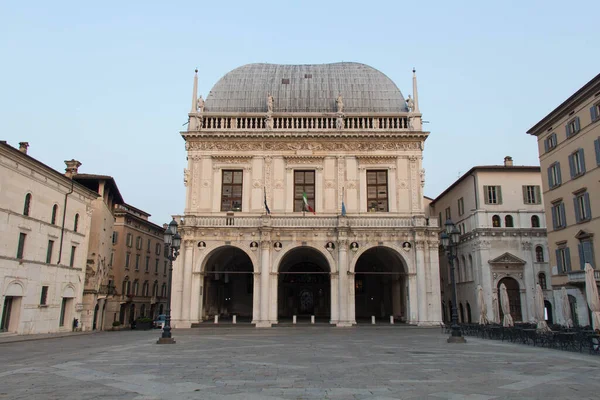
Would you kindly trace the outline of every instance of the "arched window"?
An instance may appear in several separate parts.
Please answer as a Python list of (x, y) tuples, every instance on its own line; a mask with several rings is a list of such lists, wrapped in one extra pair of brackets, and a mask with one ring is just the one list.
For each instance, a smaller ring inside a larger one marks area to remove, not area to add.
[(135, 296), (139, 295), (138, 294), (139, 282), (137, 279), (135, 280), (134, 281), (132, 295)]
[(505, 227), (514, 227), (513, 221), (513, 217), (510, 215), (506, 215), (505, 218)]
[(536, 246), (535, 251), (536, 258), (536, 262), (544, 262), (544, 256), (543, 247), (541, 246)]
[(76, 232), (78, 231), (79, 215), (78, 213), (77, 213), (74, 218), (74, 229), (72, 229)]
[(148, 297), (149, 293), (149, 282), (147, 281), (145, 281), (143, 285), (143, 291), (142, 295), (146, 297)]
[(155, 281), (153, 287), (153, 289), (152, 296), (155, 297), (158, 295), (158, 281)]
[(455, 261), (455, 274), (456, 274), (455, 278), (457, 281), (458, 282), (462, 282), (462, 277), (460, 263), (458, 258), (456, 258)]
[(122, 286), (122, 295), (128, 295), (129, 293), (129, 278), (130, 277), (126, 276), (123, 281)]
[(461, 260), (462, 262), (462, 273), (463, 281), (465, 282), (469, 281), (468, 276), (467, 265), (466, 260), (464, 255), (463, 255)]
[(534, 228), (539, 228), (540, 226), (540, 221), (538, 216), (537, 215), (533, 215), (531, 218), (531, 226)]
[(30, 214), (30, 210), (32, 197), (31, 193), (27, 193), (25, 197), (23, 215), (25, 216), (29, 216)]
[(166, 297), (167, 295), (167, 287), (166, 283), (163, 283), (161, 291), (161, 297)]
[(492, 226), (495, 227), (501, 227), (501, 220), (499, 216), (498, 215), (494, 215), (492, 218)]
[(538, 282), (540, 286), (543, 290), (547, 290), (546, 277), (545, 273), (541, 272), (538, 275)]
[(58, 205), (55, 204), (52, 209), (51, 222), (52, 225), (56, 224), (56, 220), (58, 212)]

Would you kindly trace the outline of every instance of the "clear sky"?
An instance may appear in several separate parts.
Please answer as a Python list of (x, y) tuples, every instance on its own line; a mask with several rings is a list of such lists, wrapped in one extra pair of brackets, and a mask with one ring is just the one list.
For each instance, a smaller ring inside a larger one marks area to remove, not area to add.
[(371, 65), (388, 75), (406, 96), (412, 92), (411, 69), (417, 68), (420, 107), (431, 133), (425, 144), (424, 163), (427, 172), (425, 194), (433, 198), (474, 165), (501, 164), (505, 155), (512, 156), (516, 165), (538, 165), (537, 141), (525, 132), (600, 71), (600, 44), (598, 40), (598, 3), (594, 1), (457, 1), (168, 1), (30, 1), (0, 2), (0, 138), (17, 148), (19, 141), (30, 141), (29, 154), (60, 171), (64, 171), (64, 160), (75, 158), (83, 163), (80, 172), (114, 175), (125, 201), (152, 214), (151, 221), (161, 224), (184, 209), (183, 169), (186, 165), (184, 143), (179, 134), (191, 106), (193, 70), (199, 68), (199, 92), (205, 96), (220, 77), (241, 64), (257, 62), (300, 64), (354, 61)]

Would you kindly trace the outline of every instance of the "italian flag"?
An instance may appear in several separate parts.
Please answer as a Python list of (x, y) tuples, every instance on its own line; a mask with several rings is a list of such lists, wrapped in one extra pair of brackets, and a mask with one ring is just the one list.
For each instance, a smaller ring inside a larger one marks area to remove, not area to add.
[(313, 208), (309, 205), (306, 193), (304, 191), (303, 194), (303, 201), (306, 209), (316, 215), (316, 214)]

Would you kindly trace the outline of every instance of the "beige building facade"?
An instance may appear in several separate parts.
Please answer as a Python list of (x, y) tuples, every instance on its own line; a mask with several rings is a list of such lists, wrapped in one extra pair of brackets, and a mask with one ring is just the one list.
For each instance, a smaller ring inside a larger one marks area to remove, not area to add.
[(575, 321), (581, 325), (589, 325), (589, 316), (584, 289), (584, 266), (587, 262), (594, 268), (596, 283), (600, 285), (600, 272), (598, 268), (598, 259), (600, 252), (600, 201), (600, 75), (598, 75), (571, 96), (534, 126), (527, 133), (537, 137), (544, 192), (545, 210), (548, 222), (548, 237), (550, 249), (550, 261), (552, 268), (552, 284), (556, 287), (566, 287)]
[(188, 165), (183, 174), (187, 201), (183, 215), (177, 216), (183, 244), (174, 266), (172, 290), (173, 326), (180, 328), (215, 319), (245, 321), (264, 327), (295, 320), (323, 322), (347, 327), (362, 321), (403, 322), (422, 325), (441, 323), (437, 220), (427, 220), (423, 203), (424, 172), (421, 157), (428, 132), (423, 131), (415, 75), (413, 79), (413, 97), (406, 100), (393, 82), (381, 72), (361, 63), (339, 63), (319, 65), (250, 64), (234, 69), (217, 82), (206, 99), (198, 98), (196, 76), (188, 128), (182, 135), (186, 143)]
[(110, 285), (112, 289), (108, 300), (110, 313), (112, 311), (112, 322), (119, 321), (121, 325), (129, 325), (138, 318), (145, 317), (154, 318), (160, 314), (164, 314), (166, 310), (167, 296), (167, 284), (168, 264), (164, 248), (164, 228), (149, 221), (150, 214), (128, 204), (117, 204), (114, 213), (115, 217), (114, 230), (112, 241), (113, 251), (111, 260), (112, 272)]
[(0, 142), (0, 242), (0, 332), (23, 334), (56, 333), (76, 329), (74, 321), (83, 319), (83, 302), (82, 298), (92, 211), (97, 194), (37, 160), (27, 154), (28, 143), (20, 143), (20, 151), (4, 142)]
[[(455, 275), (457, 290), (457, 306), (459, 322), (478, 323), (480, 311), (477, 301), (477, 286), (482, 285), (489, 320), (494, 320), (494, 310), (502, 312), (498, 302), (500, 285), (504, 282), (509, 294), (511, 313), (514, 320), (528, 322), (534, 319), (534, 298), (537, 282), (543, 288), (548, 321), (552, 322), (555, 314), (554, 300), (550, 279), (549, 258), (542, 192), (542, 180), (539, 166), (514, 166), (512, 158), (506, 157), (503, 165), (476, 166), (462, 176), (430, 203), (431, 218), (437, 218), (442, 226), (450, 218), (461, 231), (455, 264)], [(444, 252), (440, 251), (440, 271), (445, 322), (451, 320), (452, 292), (450, 269)]]

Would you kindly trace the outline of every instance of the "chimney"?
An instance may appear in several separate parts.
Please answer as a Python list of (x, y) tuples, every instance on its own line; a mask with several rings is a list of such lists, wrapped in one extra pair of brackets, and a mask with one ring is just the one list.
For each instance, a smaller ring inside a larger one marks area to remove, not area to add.
[(513, 161), (512, 157), (508, 156), (507, 155), (504, 159), (504, 166), (506, 167), (513, 166)]
[(27, 142), (19, 142), (19, 150), (25, 154), (27, 154), (27, 150), (29, 146), (29, 143)]
[(78, 173), (78, 169), (82, 164), (78, 161), (73, 159), (71, 160), (65, 160), (65, 163), (67, 166), (65, 174), (66, 177), (71, 178)]

